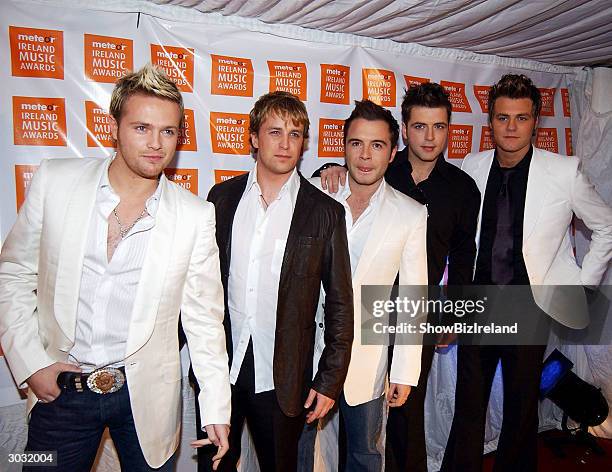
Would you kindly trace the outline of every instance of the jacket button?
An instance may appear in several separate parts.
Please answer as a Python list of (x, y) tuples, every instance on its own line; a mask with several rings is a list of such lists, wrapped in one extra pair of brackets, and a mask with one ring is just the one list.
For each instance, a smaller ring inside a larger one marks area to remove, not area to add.
[(319, 328), (323, 328), (324, 326), (324, 324), (322, 323), (320, 323), (318, 324)]

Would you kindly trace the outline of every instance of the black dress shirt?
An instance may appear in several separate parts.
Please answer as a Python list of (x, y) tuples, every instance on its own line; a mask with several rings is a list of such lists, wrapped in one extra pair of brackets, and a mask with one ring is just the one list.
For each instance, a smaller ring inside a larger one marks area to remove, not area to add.
[[(477, 261), (475, 277), (475, 284), (491, 284), (492, 256), (492, 249), (495, 238), (497, 219), (496, 202), (502, 183), (504, 169), (500, 167), (496, 152), (493, 161), (487, 182), (483, 204), (479, 251)], [(523, 240), (523, 228), (525, 201), (529, 170), (533, 150), (531, 147), (527, 154), (517, 165), (513, 167), (514, 171), (508, 182), (508, 188), (513, 214), (512, 218), (513, 226), (513, 256), (512, 260), (514, 275), (510, 283), (514, 285), (529, 285), (529, 280), (522, 252)]]
[[(395, 189), (427, 206), (428, 213), (427, 232), (428, 285), (438, 285), (442, 279), (448, 258), (448, 285), (471, 284), (476, 250), (475, 239), (477, 220), (480, 207), (480, 193), (473, 179), (456, 166), (445, 161), (444, 157), (440, 155), (434, 168), (427, 179), (415, 184), (412, 174), (412, 167), (408, 159), (408, 147), (398, 153), (385, 174), (385, 181)], [(321, 168), (312, 176), (318, 176)]]

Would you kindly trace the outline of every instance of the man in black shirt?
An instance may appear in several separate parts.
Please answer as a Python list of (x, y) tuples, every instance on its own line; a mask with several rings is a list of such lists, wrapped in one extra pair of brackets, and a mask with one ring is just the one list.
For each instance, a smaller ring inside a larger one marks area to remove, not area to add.
[[(448, 132), (452, 106), (447, 93), (439, 84), (427, 83), (407, 89), (402, 102), (402, 135), (408, 147), (399, 152), (385, 174), (386, 181), (394, 188), (427, 206), (429, 216), (427, 226), (427, 256), (429, 285), (441, 284), (448, 262), (448, 285), (470, 284), (472, 278), (476, 249), (475, 242), (476, 226), (480, 203), (480, 194), (473, 180), (456, 166), (445, 161), (443, 154), (447, 146)], [(435, 340), (428, 339), (424, 342), (421, 365), (421, 372), (417, 388), (413, 387), (407, 401), (403, 406), (390, 410), (387, 425), (387, 435), (385, 465), (387, 471), (427, 471), (427, 453), (425, 443), (424, 418), (424, 404), (428, 376), (433, 358)], [(338, 178), (344, 180), (346, 171), (343, 167), (335, 166), (320, 171), (323, 185), (329, 185), (332, 191), (337, 190)]]
[[(489, 92), (489, 118), (496, 146), (493, 150), (467, 156), (462, 167), (475, 181), (484, 194), (475, 277), (475, 283), (485, 285), (530, 285), (536, 307), (567, 326), (581, 328), (588, 324), (588, 320), (579, 320), (571, 304), (565, 304), (557, 297), (544, 296), (548, 289), (560, 284), (569, 285), (597, 286), (609, 263), (612, 249), (612, 212), (579, 169), (579, 159), (563, 156), (533, 147), (531, 141), (536, 129), (541, 105), (540, 93), (530, 79), (522, 75), (505, 75)], [(503, 420), (494, 467), (495, 472), (535, 472), (537, 468), (538, 397), (543, 357), (545, 346), (478, 346), (460, 345), (458, 350), (457, 381), (454, 418), (441, 470), (445, 472), (481, 472), (487, 405), (497, 365), (501, 361), (504, 395)], [(575, 212), (593, 232), (589, 251), (580, 268), (576, 263), (569, 235), (569, 225)], [(585, 306), (584, 293), (579, 291), (581, 304)]]

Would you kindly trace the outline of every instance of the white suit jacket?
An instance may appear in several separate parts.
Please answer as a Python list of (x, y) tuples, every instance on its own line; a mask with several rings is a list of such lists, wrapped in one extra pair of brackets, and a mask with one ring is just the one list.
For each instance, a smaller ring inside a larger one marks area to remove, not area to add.
[[(599, 284), (612, 256), (612, 210), (601, 198), (587, 178), (580, 170), (578, 158), (559, 155), (534, 147), (529, 170), (524, 213), (522, 252), (535, 301), (539, 307), (554, 319), (569, 327), (581, 329), (588, 324), (585, 294), (580, 286), (573, 292), (554, 288), (560, 285), (574, 285), (595, 286)], [(494, 149), (484, 152), (467, 155), (461, 168), (475, 180), (484, 202), (486, 186), (494, 155)], [(582, 220), (592, 232), (590, 248), (583, 261), (581, 269), (577, 264), (570, 238), (570, 224), (574, 214)], [(480, 233), (481, 217), (479, 218), (476, 241), (478, 247)]]
[[(354, 303), (354, 338), (348, 372), (344, 386), (344, 393), (347, 403), (352, 406), (359, 405), (380, 397), (384, 393), (387, 374), (387, 345), (361, 345), (361, 289), (362, 285), (385, 285), (392, 286), (398, 273), (401, 285), (427, 286), (427, 263), (426, 242), (427, 208), (386, 184), (384, 191), (381, 195), (375, 219), (360, 258), (352, 280)], [(393, 349), (393, 357), (389, 380), (395, 383), (416, 386), (420, 375), (422, 345), (404, 345), (396, 344)], [(324, 345), (323, 309), (320, 302), (317, 314), (317, 325), (314, 366), (316, 366)], [(321, 189), (320, 178), (314, 178), (309, 181)]]
[[(155, 225), (151, 233), (134, 304), (127, 340), (125, 366), (134, 419), (141, 447), (150, 466), (159, 467), (173, 454), (180, 440), (181, 397), (181, 373), (178, 344), (178, 318), (181, 311), (183, 327), (188, 339), (192, 364), (203, 391), (199, 398), (203, 424), (230, 424), (230, 394), (227, 357), (223, 326), (223, 296), (215, 234), (214, 207), (161, 176), (161, 195)], [(26, 200), (0, 254), (0, 342), (16, 382), (21, 386), (36, 371), (57, 361), (65, 362), (74, 343), (77, 304), (88, 226), (94, 207), (98, 185), (106, 163), (105, 159), (58, 159), (42, 162), (30, 185)], [(37, 400), (30, 390), (27, 411), (31, 411)]]

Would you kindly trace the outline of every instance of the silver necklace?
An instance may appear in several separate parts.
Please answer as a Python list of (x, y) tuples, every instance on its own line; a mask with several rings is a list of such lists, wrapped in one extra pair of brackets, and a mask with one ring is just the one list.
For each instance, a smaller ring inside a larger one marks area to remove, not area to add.
[(119, 218), (116, 209), (114, 207), (113, 212), (119, 227), (119, 230), (122, 241), (128, 234), (138, 221), (140, 221), (147, 213), (146, 207), (140, 214), (129, 226), (124, 228)]

